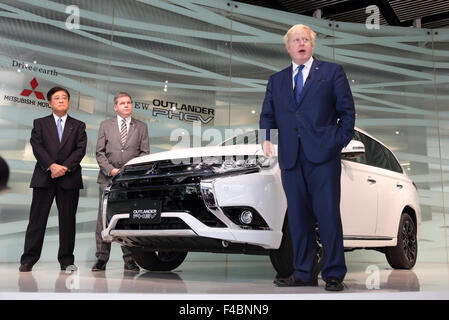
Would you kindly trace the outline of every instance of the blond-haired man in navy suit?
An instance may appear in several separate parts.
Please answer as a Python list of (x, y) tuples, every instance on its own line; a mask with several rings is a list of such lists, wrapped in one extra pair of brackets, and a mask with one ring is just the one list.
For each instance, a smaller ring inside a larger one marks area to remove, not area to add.
[[(288, 279), (276, 279), (275, 284), (279, 286), (317, 286), (318, 267), (316, 257), (315, 220), (318, 224), (320, 237), (323, 247), (323, 260), (322, 277), (326, 284), (325, 290), (340, 291), (344, 289), (343, 280), (347, 271), (344, 256), (343, 237), (340, 210), (341, 149), (352, 139), (354, 132), (355, 114), (353, 97), (343, 67), (337, 64), (319, 60), (313, 57), (315, 34), (308, 26), (298, 24), (289, 29), (284, 38), (286, 48), (292, 60), (292, 65), (271, 76), (268, 82), (260, 119), (260, 129), (278, 129), (279, 161), (283, 186), (286, 195), (288, 208), (288, 219), (294, 255), (294, 272)], [(266, 155), (271, 155), (270, 136), (264, 144)]]

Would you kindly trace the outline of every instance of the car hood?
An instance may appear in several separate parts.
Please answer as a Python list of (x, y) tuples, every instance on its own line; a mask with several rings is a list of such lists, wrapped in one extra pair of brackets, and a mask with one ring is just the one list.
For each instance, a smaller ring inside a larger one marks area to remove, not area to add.
[(152, 162), (166, 160), (193, 158), (202, 158), (222, 156), (233, 156), (256, 155), (261, 156), (263, 153), (261, 146), (254, 144), (243, 144), (241, 145), (219, 146), (188, 148), (178, 148), (168, 151), (160, 152), (135, 158), (127, 162), (126, 165), (131, 165)]

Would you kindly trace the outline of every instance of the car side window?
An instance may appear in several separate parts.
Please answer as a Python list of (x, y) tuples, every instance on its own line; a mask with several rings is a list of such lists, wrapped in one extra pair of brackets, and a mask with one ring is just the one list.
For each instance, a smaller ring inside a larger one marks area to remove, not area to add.
[(381, 168), (390, 170), (389, 162), (381, 144), (369, 137), (361, 133), (360, 134), (363, 142), (365, 146), (365, 151), (367, 163), (369, 165)]
[(392, 152), (388, 149), (382, 146), (387, 157), (389, 164), (390, 170), (400, 173), (403, 173), (403, 170), (401, 166), (394, 156)]

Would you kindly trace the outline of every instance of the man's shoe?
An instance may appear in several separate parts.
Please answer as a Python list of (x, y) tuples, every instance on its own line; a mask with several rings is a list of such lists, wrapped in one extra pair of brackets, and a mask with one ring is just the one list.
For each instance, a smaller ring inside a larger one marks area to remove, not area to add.
[(99, 260), (101, 259), (97, 260), (95, 264), (93, 266), (91, 270), (92, 271), (105, 271), (107, 262), (103, 260)]
[(140, 270), (140, 269), (135, 262), (135, 261), (132, 260), (130, 261), (125, 262), (124, 266), (124, 270), (127, 271), (139, 272)]
[(344, 289), (344, 285), (343, 281), (336, 277), (329, 277), (326, 279), (326, 283), (325, 290), (330, 291), (343, 291)]
[(78, 269), (78, 267), (74, 264), (70, 264), (72, 265), (60, 265), (60, 270), (63, 271), (77, 271)]
[(305, 282), (298, 279), (292, 274), (291, 276), (285, 279), (278, 278), (273, 281), (274, 284), (279, 287), (283, 287), (300, 286), (318, 286), (318, 281), (316, 277), (315, 279)]
[(28, 272), (32, 271), (32, 267), (34, 266), (26, 264), (21, 264), (19, 268), (19, 272)]

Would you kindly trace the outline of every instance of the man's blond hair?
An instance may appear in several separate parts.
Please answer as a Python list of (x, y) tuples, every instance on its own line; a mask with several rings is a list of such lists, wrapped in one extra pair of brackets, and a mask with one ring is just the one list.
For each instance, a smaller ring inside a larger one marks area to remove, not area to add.
[(289, 43), (291, 35), (297, 32), (304, 30), (309, 34), (309, 37), (311, 41), (312, 47), (314, 47), (315, 42), (316, 34), (312, 29), (305, 25), (301, 24), (298, 24), (291, 27), (284, 36), (284, 42), (287, 49), (289, 48)]

